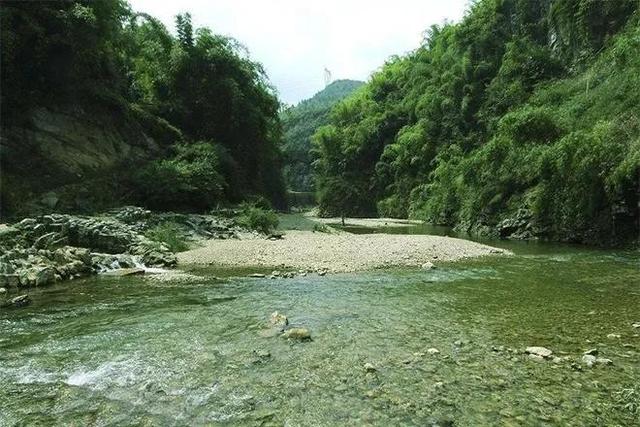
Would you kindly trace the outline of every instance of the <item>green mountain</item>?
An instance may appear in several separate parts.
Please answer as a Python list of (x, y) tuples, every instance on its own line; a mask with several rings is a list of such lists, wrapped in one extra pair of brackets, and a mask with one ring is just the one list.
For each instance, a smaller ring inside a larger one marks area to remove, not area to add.
[(370, 80), (365, 87), (333, 108), (330, 123), (316, 132), (319, 209), (323, 215), (375, 215), (418, 218), (467, 230), (525, 238), (547, 237), (569, 241), (602, 243), (636, 239), (640, 231), (640, 65), (640, 14), (637, 0), (598, 2), (591, 0), (483, 0), (475, 1), (461, 23), (432, 27), (421, 46), (406, 56), (392, 58)]
[(280, 114), (284, 133), (284, 144), (285, 164), (284, 173), (286, 182), (289, 188), (296, 191), (313, 191), (314, 186), (312, 174), (311, 137), (318, 128), (328, 123), (330, 111), (334, 105), (352, 93), (364, 84), (364, 82), (352, 80), (336, 80), (309, 99), (302, 101), (298, 105), (289, 108)]

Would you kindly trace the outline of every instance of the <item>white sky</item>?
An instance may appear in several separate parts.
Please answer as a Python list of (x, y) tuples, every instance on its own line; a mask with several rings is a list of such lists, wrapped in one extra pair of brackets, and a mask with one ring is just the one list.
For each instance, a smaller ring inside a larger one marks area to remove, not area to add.
[(419, 46), (423, 32), (433, 24), (441, 24), (446, 20), (456, 22), (462, 18), (469, 0), (396, 0), (390, 1), (358, 0), (128, 0), (134, 10), (148, 13), (158, 18), (173, 32), (174, 15), (183, 12), (191, 12), (195, 27), (207, 26), (216, 33), (233, 36), (248, 48), (252, 58), (263, 64), (282, 101), (291, 104), (310, 97), (324, 86), (323, 70), (326, 66), (332, 73), (334, 79), (352, 79), (365, 80), (392, 55), (405, 53)]

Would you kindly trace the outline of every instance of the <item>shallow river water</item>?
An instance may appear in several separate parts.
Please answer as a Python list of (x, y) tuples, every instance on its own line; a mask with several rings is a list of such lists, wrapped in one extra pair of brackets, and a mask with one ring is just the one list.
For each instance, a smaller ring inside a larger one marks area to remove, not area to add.
[[(71, 425), (83, 426), (150, 425), (378, 425), (382, 426), (409, 425), (637, 425), (640, 421), (640, 329), (632, 326), (640, 321), (640, 263), (637, 252), (601, 251), (540, 244), (509, 244), (516, 256), (479, 259), (443, 265), (432, 271), (401, 270), (269, 280), (232, 277), (246, 272), (191, 271), (201, 278), (193, 282), (152, 280), (144, 277), (87, 279), (32, 291), (33, 304), (25, 309), (0, 311), (0, 426)], [(262, 333), (272, 311), (286, 313), (292, 323), (311, 329), (313, 342), (294, 343)], [(548, 346), (563, 361), (534, 361), (523, 353), (526, 346)], [(593, 348), (614, 365), (588, 368), (579, 361), (584, 351)]]

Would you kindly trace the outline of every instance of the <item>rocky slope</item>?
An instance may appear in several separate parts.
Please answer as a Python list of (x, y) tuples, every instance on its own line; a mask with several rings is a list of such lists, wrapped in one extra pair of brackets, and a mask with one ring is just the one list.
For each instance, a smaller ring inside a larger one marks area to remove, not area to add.
[(72, 107), (37, 108), (24, 116), (21, 122), (3, 121), (0, 142), (0, 167), (2, 171), (2, 185), (0, 189), (0, 217), (38, 212), (95, 210), (101, 206), (112, 206), (125, 191), (124, 185), (127, 172), (151, 158), (160, 155), (167, 143), (180, 138), (179, 132), (162, 122), (153, 123), (134, 111), (111, 111), (105, 108), (76, 106)]

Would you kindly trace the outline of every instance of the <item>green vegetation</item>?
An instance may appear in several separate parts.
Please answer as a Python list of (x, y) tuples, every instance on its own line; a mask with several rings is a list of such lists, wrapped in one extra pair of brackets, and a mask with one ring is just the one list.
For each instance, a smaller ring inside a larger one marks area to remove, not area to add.
[(320, 210), (323, 215), (375, 215), (418, 218), (467, 230), (494, 230), (502, 221), (525, 216), (532, 234), (573, 241), (607, 242), (633, 239), (639, 233), (640, 143), (640, 57), (634, 53), (640, 49), (640, 32), (637, 1), (560, 0), (537, 2), (522, 0), (481, 0), (473, 5), (461, 23), (431, 27), (421, 47), (406, 56), (391, 58), (366, 86), (336, 106), (331, 113), (330, 124), (319, 129), (313, 137), (318, 154), (316, 174)]
[(351, 80), (337, 80), (328, 85), (325, 89), (319, 92), (312, 97), (284, 110), (280, 115), (282, 122), (284, 143), (283, 148), (285, 159), (284, 173), (287, 186), (291, 189), (297, 191), (313, 191), (314, 186), (312, 172), (311, 136), (319, 127), (327, 124), (329, 120), (329, 114), (332, 107), (364, 84), (363, 82)]
[(173, 252), (181, 252), (189, 249), (183, 230), (177, 224), (170, 222), (163, 222), (148, 230), (145, 234), (150, 239), (157, 242), (163, 243)]
[(159, 209), (168, 206), (180, 208), (195, 207), (203, 210), (212, 206), (217, 201), (221, 199), (227, 186), (226, 181), (222, 173), (221, 159), (228, 158), (222, 147), (211, 143), (200, 142), (191, 144), (179, 144), (174, 146), (175, 155), (168, 158), (151, 161), (134, 176), (136, 187), (140, 193), (142, 202), (152, 208)]
[[(261, 65), (251, 60), (243, 46), (231, 38), (214, 34), (207, 28), (193, 29), (190, 14), (176, 16), (176, 37), (154, 17), (132, 12), (125, 0), (8, 2), (2, 3), (2, 128), (7, 137), (2, 140), (2, 214), (11, 214), (24, 205), (18, 194), (41, 192), (80, 181), (77, 174), (71, 173), (55, 182), (65, 171), (53, 171), (45, 156), (41, 163), (35, 163), (36, 152), (46, 152), (47, 147), (27, 147), (24, 129), (30, 129), (33, 115), (42, 110), (70, 111), (81, 122), (111, 117), (118, 127), (108, 129), (132, 145), (140, 145), (145, 136), (155, 140), (147, 145), (149, 165), (136, 163), (124, 168), (130, 172), (143, 168), (137, 175), (120, 173), (112, 187), (121, 188), (118, 197), (140, 201), (149, 206), (166, 209), (204, 209), (222, 201), (238, 202), (253, 194), (265, 195), (277, 208), (286, 205), (280, 152), (281, 128), (278, 113), (280, 105)], [(97, 145), (103, 143), (101, 135), (90, 135), (82, 140)], [(37, 177), (52, 176), (47, 180), (30, 180), (31, 166), (38, 168)], [(105, 170), (95, 170), (95, 175), (105, 175)], [(158, 180), (145, 183), (138, 177)]]
[(240, 226), (266, 234), (272, 233), (278, 226), (279, 221), (278, 216), (274, 211), (254, 203), (244, 203), (241, 207), (240, 215), (235, 219)]

